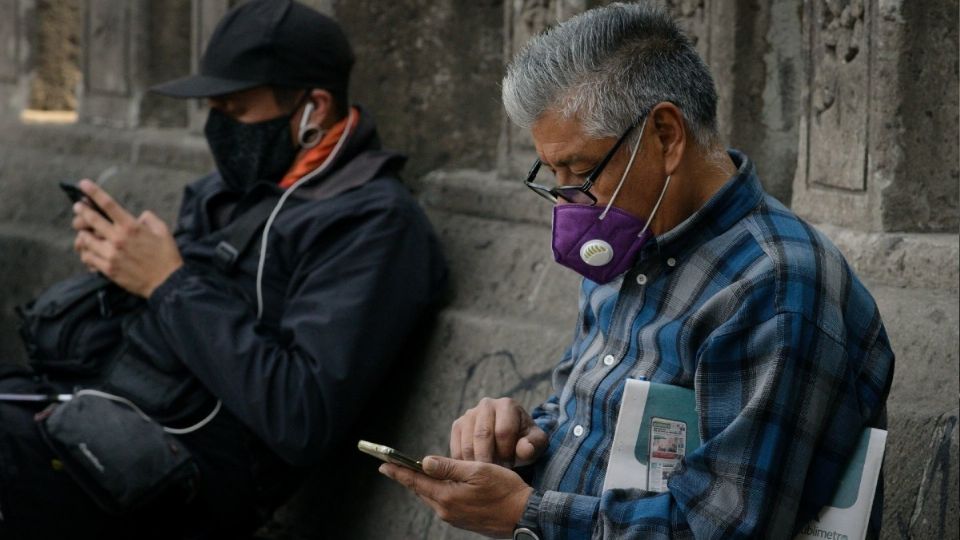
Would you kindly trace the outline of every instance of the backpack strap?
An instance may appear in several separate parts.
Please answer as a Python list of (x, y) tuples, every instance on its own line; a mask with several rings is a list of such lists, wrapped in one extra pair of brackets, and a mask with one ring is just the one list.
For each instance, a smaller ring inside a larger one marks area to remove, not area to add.
[(228, 224), (220, 232), (224, 237), (215, 248), (216, 256), (215, 260), (218, 267), (223, 271), (228, 273), (232, 271), (236, 263), (243, 254), (253, 243), (256, 236), (262, 229), (280, 197), (266, 197), (244, 212), (235, 220)]

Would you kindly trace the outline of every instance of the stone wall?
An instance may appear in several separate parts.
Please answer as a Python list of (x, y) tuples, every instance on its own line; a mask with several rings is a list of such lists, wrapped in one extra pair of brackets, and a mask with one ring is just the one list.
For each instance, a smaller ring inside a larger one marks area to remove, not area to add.
[[(767, 189), (817, 225), (841, 248), (877, 299), (897, 355), (897, 368), (889, 405), (891, 427), (886, 466), (885, 538), (958, 538), (958, 349), (960, 345), (958, 208), (957, 2), (942, 0), (920, 3), (895, 0), (664, 0), (692, 35), (718, 81), (720, 127), (724, 139), (755, 157)], [(549, 393), (549, 372), (567, 342), (576, 314), (576, 277), (552, 262), (549, 249), (549, 210), (518, 182), (534, 154), (527, 135), (508, 125), (499, 104), (499, 83), (506, 61), (531, 34), (601, 2), (586, 0), (441, 1), (314, 0), (307, 3), (337, 17), (350, 33), (359, 57), (352, 95), (378, 116), (386, 144), (412, 154), (406, 178), (427, 209), (443, 241), (452, 268), (453, 292), (427, 344), (387, 396), (391, 404), (360, 429), (360, 435), (415, 453), (445, 453), (450, 422), (481, 397), (510, 395), (532, 407)], [(98, 179), (132, 210), (154, 209), (171, 221), (183, 185), (212, 166), (198, 131), (206, 113), (195, 103), (157, 99), (143, 92), (149, 85), (193, 68), (214, 23), (236, 0), (78, 0), (78, 123), (63, 125), (25, 123), (19, 113), (32, 104), (31, 89), (71, 62), (69, 51), (59, 59), (40, 52), (52, 26), (46, 0), (0, 0), (0, 41), (0, 288), (0, 359), (22, 361), (11, 310), (51, 282), (79, 269), (70, 251), (69, 210), (55, 181), (86, 176)], [(262, 534), (269, 538), (475, 538), (441, 523), (416, 500), (377, 474), (375, 462), (360, 454), (317, 471)], [(339, 521), (319, 521), (317, 508), (336, 508)]]

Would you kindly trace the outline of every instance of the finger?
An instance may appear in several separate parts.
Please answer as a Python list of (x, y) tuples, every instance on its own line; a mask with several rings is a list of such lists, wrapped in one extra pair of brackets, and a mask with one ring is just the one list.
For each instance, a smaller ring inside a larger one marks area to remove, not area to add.
[(497, 405), (496, 423), (494, 428), (497, 458), (500, 463), (511, 465), (515, 458), (516, 443), (521, 431), (523, 411), (518, 407), (514, 406), (512, 400), (498, 400)]
[(548, 438), (545, 432), (535, 425), (528, 429), (527, 433), (517, 441), (516, 448), (516, 457), (518, 465), (525, 465), (533, 462), (541, 455), (548, 445)]
[(386, 463), (379, 466), (379, 471), (389, 478), (399, 483), (411, 491), (418, 495), (434, 498), (436, 497), (436, 493), (441, 486), (440, 482), (424, 474), (418, 473), (406, 468), (391, 464)]
[(78, 231), (91, 230), (89, 223), (78, 214), (75, 214), (71, 222), (71, 226), (74, 230)]
[(111, 269), (108, 261), (107, 261), (92, 251), (88, 250), (82, 250), (80, 253), (80, 261), (91, 271), (99, 272), (108, 277)]
[(496, 442), (494, 438), (495, 426), (496, 419), (495, 414), (495, 409), (488, 402), (484, 401), (477, 407), (478, 410), (473, 428), (473, 447), (474, 459), (481, 462), (492, 463), (494, 459), (496, 450)]
[[(465, 482), (473, 475), (475, 468), (482, 466), (471, 462), (452, 459), (433, 455), (424, 457), (422, 464), (425, 474), (432, 479), (441, 480), (449, 480), (457, 482)], [(427, 493), (432, 497), (436, 498), (436, 493)]]
[(461, 426), (460, 428), (461, 420), (460, 418), (452, 423), (449, 442), (450, 448), (450, 456), (454, 459), (463, 459), (461, 448)]
[(108, 260), (112, 259), (115, 253), (115, 249), (109, 241), (98, 237), (93, 233), (86, 231), (82, 231), (78, 233), (77, 238), (81, 251), (90, 252), (96, 255), (101, 259)]
[(111, 218), (115, 224), (126, 225), (132, 224), (135, 220), (133, 216), (128, 212), (105, 191), (88, 179), (84, 179), (79, 182), (78, 187)]
[(105, 238), (112, 238), (115, 234), (115, 228), (113, 224), (92, 208), (89, 204), (83, 202), (79, 202), (74, 204), (73, 208), (75, 215), (87, 223), (89, 229), (94, 232), (99, 236)]
[(461, 459), (471, 461), (474, 459), (474, 438), (473, 436), (475, 417), (470, 411), (462, 418), (462, 423), (460, 431), (460, 441)]
[(147, 227), (152, 233), (159, 235), (169, 235), (167, 224), (150, 210), (145, 211), (139, 216), (138, 221)]

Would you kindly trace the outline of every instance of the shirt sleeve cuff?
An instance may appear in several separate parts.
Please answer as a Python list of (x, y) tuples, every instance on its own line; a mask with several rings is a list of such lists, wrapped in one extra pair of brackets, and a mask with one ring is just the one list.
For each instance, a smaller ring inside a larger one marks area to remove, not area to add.
[[(597, 497), (552, 491), (546, 491), (538, 501), (537, 515), (538, 527), (542, 538), (588, 538), (594, 536), (594, 529), (599, 526), (598, 513), (601, 500)], [(528, 501), (528, 510), (531, 503)], [(535, 497), (531, 496), (531, 502)]]
[(525, 508), (517, 527), (525, 527), (535, 531), (539, 530), (538, 518), (542, 497), (543, 496), (542, 492), (534, 491), (529, 497)]

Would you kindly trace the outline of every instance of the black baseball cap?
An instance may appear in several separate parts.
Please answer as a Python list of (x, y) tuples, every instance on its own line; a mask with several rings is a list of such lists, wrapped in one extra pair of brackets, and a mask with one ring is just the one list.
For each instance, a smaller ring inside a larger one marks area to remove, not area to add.
[(302, 4), (289, 0), (250, 0), (229, 11), (218, 23), (203, 54), (198, 74), (163, 83), (151, 88), (153, 92), (177, 98), (200, 98), (227, 94), (264, 85), (297, 88), (324, 88), (336, 96), (345, 98), (354, 57), (349, 42), (339, 25), (332, 19)]

